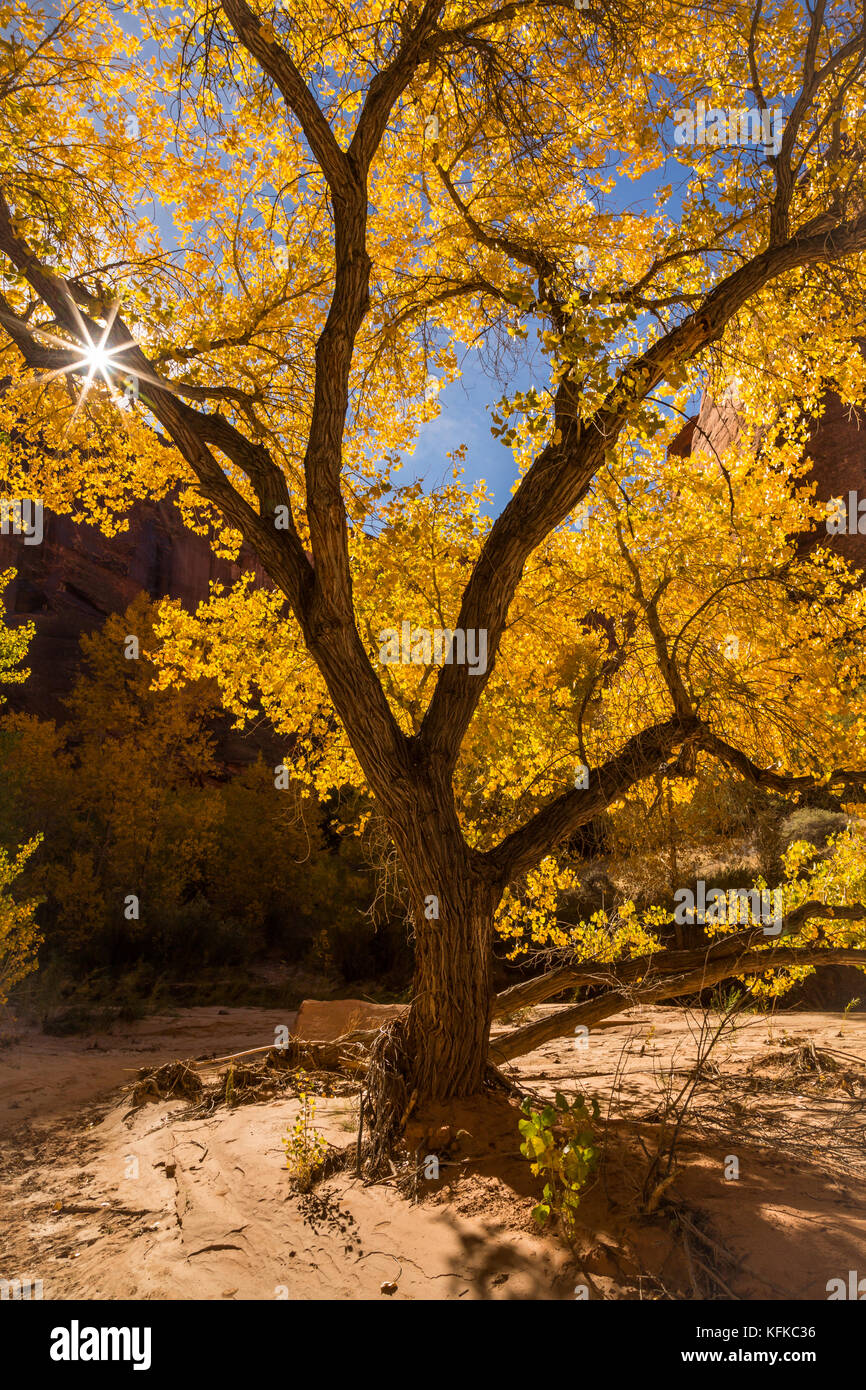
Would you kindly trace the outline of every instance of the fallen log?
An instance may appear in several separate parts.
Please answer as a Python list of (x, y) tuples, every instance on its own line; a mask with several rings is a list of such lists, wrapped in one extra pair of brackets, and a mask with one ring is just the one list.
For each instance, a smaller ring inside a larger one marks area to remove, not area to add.
[(502, 1065), (580, 1027), (590, 1027), (627, 1007), (660, 1002), (698, 992), (726, 978), (754, 974), (791, 965), (850, 964), (866, 967), (866, 949), (846, 948), (808, 950), (804, 948), (781, 948), (773, 950), (747, 951), (739, 956), (724, 955), (708, 961), (703, 952), (687, 953), (700, 958), (691, 970), (652, 977), (649, 982), (623, 986), (599, 997), (556, 1012), (543, 1019), (516, 1029), (492, 1041), (489, 1050), (489, 1058), (496, 1065)]
[[(515, 985), (494, 997), (492, 1019), (500, 1018), (518, 1010), (544, 1002), (567, 989), (585, 985), (606, 985), (614, 989), (634, 984), (660, 965), (666, 976), (697, 968), (701, 963), (735, 955), (750, 947), (768, 943), (768, 937), (760, 927), (751, 927), (741, 932), (715, 939), (693, 950), (669, 950), (660, 945), (657, 951), (617, 963), (577, 962), (560, 966), (545, 974)], [(782, 941), (813, 919), (858, 921), (866, 919), (866, 905), (834, 906), (812, 900), (791, 911), (782, 921), (776, 939)]]

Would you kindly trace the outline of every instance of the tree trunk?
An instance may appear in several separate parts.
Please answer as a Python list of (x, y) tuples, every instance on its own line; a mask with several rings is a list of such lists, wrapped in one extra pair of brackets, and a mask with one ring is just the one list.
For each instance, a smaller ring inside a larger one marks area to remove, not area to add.
[(423, 913), (432, 909), (429, 900), (419, 917), (416, 912), (415, 947), (416, 957), (413, 997), (406, 1028), (406, 1041), (409, 1058), (408, 1085), (419, 1106), (428, 1101), (468, 1096), (481, 1090), (486, 1063), (492, 1001), (490, 981), (492, 930), (492, 910), (482, 890), (456, 876), (437, 893), (439, 918), (428, 919)]
[(456, 815), (432, 777), (415, 782), (412, 806), (402, 818), (387, 817), (408, 881), (415, 940), (415, 972), (409, 1013), (382, 1031), (373, 1045), (365, 1088), (365, 1116), (369, 1138), (365, 1168), (372, 1176), (381, 1169), (410, 1116), (431, 1102), (467, 1097), (482, 1090), (487, 1065), (492, 1003), (491, 979), (493, 916), (500, 891), (482, 868), (481, 858), (465, 845)]
[(457, 874), (437, 895), (426, 894), (426, 910), (432, 910), (431, 896), (438, 904), (439, 918), (416, 914), (416, 965), (412, 1001), (408, 1013), (378, 1033), (372, 1047), (363, 1094), (362, 1114), (368, 1135), (363, 1167), (369, 1177), (377, 1177), (388, 1166), (391, 1152), (402, 1136), (410, 1116), (432, 1102), (465, 1097), (481, 1091), (487, 1065), (492, 1002), (489, 979), (493, 912), (484, 895)]

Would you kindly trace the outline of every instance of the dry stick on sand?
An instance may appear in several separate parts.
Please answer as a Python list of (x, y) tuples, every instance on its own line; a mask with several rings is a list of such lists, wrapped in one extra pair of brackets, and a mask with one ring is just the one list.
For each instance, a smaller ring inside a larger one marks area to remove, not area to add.
[(218, 1058), (199, 1060), (192, 1064), (201, 1070), (250, 1056), (274, 1052), (286, 1055), (295, 1047), (301, 1055), (308, 1055), (314, 1060), (320, 1059), (350, 1066), (360, 1062), (360, 1058), (351, 1055), (346, 1049), (369, 1048), (378, 1030), (358, 1030), (341, 1036), (332, 1041), (309, 1041), (292, 1036), (285, 1045), (271, 1043)]

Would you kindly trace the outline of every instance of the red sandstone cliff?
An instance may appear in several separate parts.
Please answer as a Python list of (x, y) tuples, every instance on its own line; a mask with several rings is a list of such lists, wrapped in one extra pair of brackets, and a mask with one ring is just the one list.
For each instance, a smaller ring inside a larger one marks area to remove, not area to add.
[(37, 631), (27, 656), (32, 675), (22, 687), (10, 687), (8, 698), (10, 706), (57, 719), (63, 718), (62, 700), (71, 688), (78, 664), (80, 635), (98, 628), (110, 613), (123, 611), (142, 589), (153, 598), (173, 597), (192, 611), (207, 596), (212, 580), (230, 584), (244, 571), (254, 570), (261, 582), (268, 582), (252, 556), (244, 555), (239, 565), (215, 558), (207, 540), (184, 527), (179, 512), (168, 502), (140, 502), (128, 513), (129, 530), (109, 540), (96, 529), (46, 511), (43, 520), (43, 539), (39, 545), (26, 545), (21, 537), (0, 534), (0, 570), (15, 569), (17, 575), (6, 591), (7, 622), (32, 622)]
[[(816, 482), (816, 498), (826, 502), (839, 497), (847, 501), (849, 491), (858, 492), (861, 500), (866, 500), (866, 410), (854, 411), (844, 406), (836, 394), (831, 392), (826, 395), (824, 413), (813, 423), (809, 438), (808, 454), (814, 461), (809, 477)], [(712, 458), (717, 452), (720, 456), (737, 437), (741, 426), (733, 404), (730, 400), (718, 404), (705, 396), (698, 415), (683, 428), (671, 446), (671, 451), (679, 455)], [(842, 534), (828, 537), (822, 526), (809, 535), (813, 541), (828, 542), (857, 567), (866, 570), (866, 534)]]

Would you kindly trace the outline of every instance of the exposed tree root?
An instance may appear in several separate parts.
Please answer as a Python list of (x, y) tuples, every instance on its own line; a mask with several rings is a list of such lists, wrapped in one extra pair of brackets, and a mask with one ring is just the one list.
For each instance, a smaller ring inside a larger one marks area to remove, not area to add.
[(513, 1083), (493, 1062), (488, 1061), (485, 1071), (484, 1082), (486, 1088), (490, 1090), (501, 1091), (522, 1100), (526, 1093), (524, 1089)]
[(155, 1068), (141, 1068), (131, 1094), (132, 1107), (136, 1109), (152, 1101), (167, 1099), (199, 1099), (203, 1090), (202, 1081), (196, 1070), (196, 1063), (191, 1060), (177, 1060)]
[[(358, 1170), (371, 1179), (392, 1171), (390, 1155), (401, 1137), (417, 1100), (417, 1091), (410, 1094), (408, 1080), (411, 1061), (406, 1045), (407, 1017), (394, 1020), (378, 1032), (371, 1046), (361, 1101), (361, 1123), (357, 1159)], [(361, 1140), (365, 1130), (367, 1139)]]

